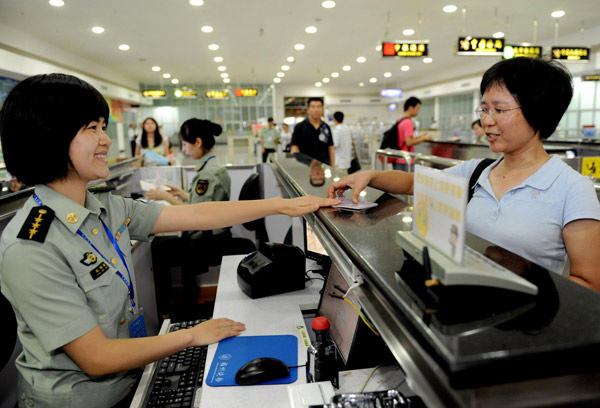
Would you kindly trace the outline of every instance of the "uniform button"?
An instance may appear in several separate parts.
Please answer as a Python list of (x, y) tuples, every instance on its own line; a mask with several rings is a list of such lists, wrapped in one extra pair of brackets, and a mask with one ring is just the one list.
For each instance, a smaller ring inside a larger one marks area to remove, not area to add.
[(99, 232), (97, 228), (93, 228), (92, 231), (91, 231), (93, 235), (97, 235), (98, 233)]
[(32, 399), (27, 399), (25, 403), (26, 403), (27, 406), (32, 407), (35, 405), (34, 400)]
[(112, 258), (111, 261), (112, 264), (115, 265), (117, 264), (117, 260), (116, 258)]
[(72, 224), (76, 223), (78, 220), (78, 215), (75, 213), (73, 212), (66, 215), (66, 217), (67, 221)]
[(515, 190), (514, 189), (511, 193), (511, 194), (515, 194)]
[(130, 389), (133, 389), (135, 385), (135, 383), (131, 383), (133, 384), (130, 384), (129, 388), (130, 386)]
[(123, 317), (120, 321), (120, 323), (121, 325), (125, 323), (126, 319), (124, 318)]

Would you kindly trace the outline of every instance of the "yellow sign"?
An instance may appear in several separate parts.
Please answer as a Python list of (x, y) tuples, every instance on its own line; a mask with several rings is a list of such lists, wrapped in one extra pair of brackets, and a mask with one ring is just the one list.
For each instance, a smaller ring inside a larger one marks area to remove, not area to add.
[(585, 75), (584, 77), (583, 75), (583, 80), (586, 81), (600, 81), (600, 75)]
[(149, 98), (165, 98), (167, 94), (166, 90), (146, 90), (142, 91), (143, 98), (144, 97)]
[(600, 179), (600, 157), (583, 157), (582, 160), (581, 173), (585, 176), (592, 176), (596, 178), (596, 179)]
[(205, 97), (209, 99), (224, 99), (228, 98), (229, 94), (228, 91), (220, 90), (210, 90), (205, 92)]
[(428, 55), (428, 42), (403, 41), (405, 42), (383, 42), (382, 47), (382, 55), (385, 57), (391, 56), (410, 57), (420, 57)]
[(534, 45), (505, 45), (503, 57), (506, 59), (517, 57), (538, 58), (542, 56), (542, 52), (543, 50), (542, 46)]
[(573, 61), (588, 61), (589, 59), (590, 49), (583, 47), (552, 47), (552, 59), (564, 60)]
[(257, 96), (258, 92), (258, 90), (253, 88), (243, 89), (239, 88), (235, 90), (235, 96), (238, 97), (252, 97)]
[(458, 42), (458, 49), (456, 53), (458, 55), (502, 55), (504, 48), (504, 40), (502, 39), (478, 37), (469, 36), (467, 37), (459, 37)]

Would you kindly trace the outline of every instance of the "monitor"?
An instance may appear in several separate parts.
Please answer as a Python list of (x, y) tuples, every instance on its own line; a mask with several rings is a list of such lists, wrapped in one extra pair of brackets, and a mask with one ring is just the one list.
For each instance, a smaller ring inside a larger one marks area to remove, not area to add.
[(324, 265), (328, 267), (331, 261), (326, 251), (319, 240), (315, 233), (305, 220), (304, 223), (304, 247), (305, 253), (307, 258), (317, 261), (320, 265)]

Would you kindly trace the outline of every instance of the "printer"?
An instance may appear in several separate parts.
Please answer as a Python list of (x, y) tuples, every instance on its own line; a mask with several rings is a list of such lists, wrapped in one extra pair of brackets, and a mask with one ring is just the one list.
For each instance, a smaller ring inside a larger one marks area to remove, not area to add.
[(305, 285), (305, 254), (301, 249), (295, 246), (277, 243), (260, 243), (258, 250), (245, 256), (238, 266), (237, 273), (237, 279), (239, 287), (245, 294), (254, 299), (292, 291), (304, 289)]

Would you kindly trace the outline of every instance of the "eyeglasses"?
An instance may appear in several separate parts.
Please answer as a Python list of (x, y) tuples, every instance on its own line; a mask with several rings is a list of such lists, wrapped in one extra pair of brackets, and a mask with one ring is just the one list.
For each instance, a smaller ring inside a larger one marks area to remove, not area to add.
[(514, 110), (519, 109), (522, 107), (508, 108), (503, 109), (499, 108), (485, 108), (479, 107), (475, 109), (475, 113), (482, 119), (483, 119), (484, 115), (488, 115), (492, 117), (493, 118), (498, 119), (502, 118), (505, 112)]

